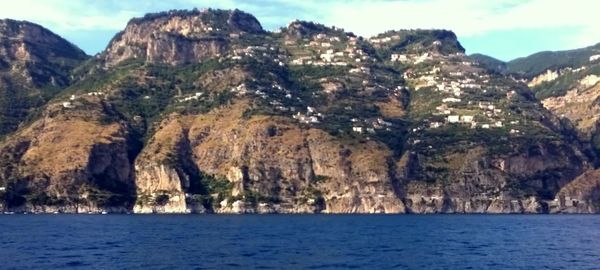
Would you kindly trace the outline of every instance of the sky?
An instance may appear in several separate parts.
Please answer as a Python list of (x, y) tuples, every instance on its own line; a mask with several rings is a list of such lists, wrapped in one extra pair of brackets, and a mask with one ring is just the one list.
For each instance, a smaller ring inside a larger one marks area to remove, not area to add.
[(314, 21), (331, 26), (335, 26), (365, 37), (369, 37), (388, 30), (401, 29), (446, 29), (454, 31), (468, 54), (481, 53), (506, 61), (541, 51), (573, 49), (589, 46), (600, 42), (600, 1), (593, 0), (386, 0), (219, 0), (56, 0), (19, 0), (4, 4), (0, 12), (0, 18), (26, 20), (40, 24), (67, 39), (91, 55), (100, 52), (117, 32), (123, 29), (131, 17), (140, 17), (147, 13), (179, 9), (206, 8), (240, 9), (256, 16), (266, 30), (272, 30), (285, 26), (294, 19)]

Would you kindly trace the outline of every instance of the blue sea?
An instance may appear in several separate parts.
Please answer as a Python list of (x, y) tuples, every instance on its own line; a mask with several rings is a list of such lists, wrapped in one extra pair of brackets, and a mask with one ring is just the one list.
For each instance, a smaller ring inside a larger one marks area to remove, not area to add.
[(0, 215), (0, 269), (325, 269), (600, 269), (600, 216), (593, 215), (329, 215)]

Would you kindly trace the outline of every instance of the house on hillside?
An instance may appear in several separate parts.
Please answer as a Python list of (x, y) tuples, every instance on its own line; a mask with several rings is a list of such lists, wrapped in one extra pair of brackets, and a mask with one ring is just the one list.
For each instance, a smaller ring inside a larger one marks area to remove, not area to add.
[(458, 123), (460, 122), (460, 118), (459, 115), (450, 115), (447, 117), (447, 121), (450, 123)]
[(454, 103), (457, 102), (461, 102), (461, 99), (450, 97), (451, 98), (446, 98), (442, 99), (443, 104), (444, 103), (448, 103), (450, 102)]
[(461, 116), (460, 117), (460, 121), (464, 123), (471, 123), (473, 120), (473, 116), (465, 115)]
[(74, 108), (73, 104), (71, 102), (67, 101), (65, 102), (63, 102), (62, 105), (64, 108)]

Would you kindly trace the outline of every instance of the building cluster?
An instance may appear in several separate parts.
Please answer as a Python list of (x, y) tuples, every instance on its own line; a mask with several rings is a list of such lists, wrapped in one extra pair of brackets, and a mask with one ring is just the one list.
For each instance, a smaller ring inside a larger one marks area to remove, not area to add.
[[(342, 42), (339, 36), (331, 36), (322, 33), (313, 36), (311, 41), (305, 39), (303, 44), (290, 43), (286, 45), (296, 45), (304, 53), (296, 55), (290, 62), (291, 65), (302, 65), (325, 66), (347, 66), (352, 64), (368, 62), (373, 59), (368, 54), (358, 46), (358, 41), (356, 37), (348, 36), (344, 37), (344, 39), (348, 39), (348, 42)], [(306, 50), (303, 49), (310, 49), (313, 53), (305, 56)]]
[(195, 100), (199, 100), (203, 95), (203, 93), (201, 92), (195, 92), (195, 93), (181, 98), (176, 101), (180, 103), (182, 102), (186, 102)]
[[(238, 48), (233, 50), (232, 53), (223, 58), (228, 59), (235, 61), (239, 61), (245, 58), (251, 59), (256, 59), (261, 57), (268, 60), (272, 61), (280, 66), (285, 66), (287, 61), (287, 55), (281, 53), (279, 49), (273, 46), (269, 46), (268, 44), (263, 44), (259, 46), (247, 46), (243, 48)], [(223, 59), (220, 59), (221, 62)]]
[(352, 128), (353, 132), (361, 134), (364, 133), (369, 133), (374, 134), (378, 130), (384, 129), (387, 131), (391, 131), (392, 123), (384, 120), (383, 118), (370, 118), (362, 120), (355, 118), (351, 119), (352, 124)]
[[(439, 128), (448, 124), (461, 124), (476, 128), (488, 129), (504, 127), (508, 113), (499, 108), (497, 102), (478, 100), (481, 93), (481, 97), (488, 93), (506, 93), (506, 98), (511, 99), (516, 95), (516, 91), (510, 89), (509, 85), (492, 83), (489, 74), (469, 71), (476, 63), (460, 59), (452, 59), (452, 56), (434, 55), (431, 65), (427, 68), (416, 71), (411, 69), (404, 73), (404, 78), (413, 85), (416, 91), (426, 88), (430, 89), (442, 96), (440, 104), (431, 112), (432, 118), (425, 121), (429, 124), (414, 129), (414, 131)], [(397, 55), (391, 57), (395, 61), (415, 61), (418, 55)], [(521, 132), (517, 129), (512, 129), (511, 134), (517, 134)], [(513, 126), (519, 123), (509, 122)], [(444, 116), (444, 121), (439, 117)]]
[(292, 116), (293, 118), (298, 120), (300, 123), (309, 124), (320, 123), (320, 119), (321, 121), (323, 119), (323, 115), (321, 113), (317, 112), (315, 108), (313, 107), (308, 106), (307, 108), (306, 106), (306, 113), (302, 113), (298, 112)]
[(393, 62), (407, 63), (414, 64), (418, 64), (423, 63), (427, 61), (433, 60), (434, 58), (433, 54), (426, 52), (422, 54), (392, 54), (390, 57), (390, 61)]
[(74, 103), (73, 102), (85, 96), (94, 97), (103, 97), (105, 96), (104, 92), (96, 91), (92, 92), (91, 92), (80, 95), (71, 95), (68, 101), (63, 101), (62, 103), (62, 107), (68, 109), (74, 108), (76, 107)]
[(401, 39), (399, 35), (393, 35), (391, 36), (386, 36), (377, 38), (375, 37), (369, 39), (369, 42), (373, 44), (382, 44), (387, 43)]

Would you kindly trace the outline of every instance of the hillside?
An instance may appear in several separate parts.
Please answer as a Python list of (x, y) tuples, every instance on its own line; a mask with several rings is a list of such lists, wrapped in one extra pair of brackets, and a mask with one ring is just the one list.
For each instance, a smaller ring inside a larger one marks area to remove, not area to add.
[(600, 55), (600, 42), (598, 44), (584, 48), (564, 51), (551, 51), (539, 52), (526, 57), (519, 58), (512, 60), (507, 63), (508, 70), (513, 73), (521, 74), (525, 77), (530, 79), (548, 70), (558, 70), (570, 67), (578, 67), (587, 64), (594, 55)]
[(475, 61), (479, 63), (484, 67), (491, 70), (499, 73), (504, 74), (508, 73), (508, 68), (507, 63), (498, 59), (494, 58), (493, 57), (481, 54), (472, 54), (468, 56), (473, 59)]
[(596, 120), (596, 97), (600, 94), (598, 86), (600, 75), (600, 44), (588, 47), (574, 50), (554, 52), (542, 52), (531, 56), (518, 59), (519, 66), (530, 68), (534, 67), (524, 80), (546, 107), (552, 111), (558, 116), (569, 119), (585, 137), (589, 138), (590, 134), (594, 132)]
[(27, 22), (8, 20), (0, 20), (0, 138), (6, 134), (16, 129), (20, 123), (33, 113), (33, 110), (42, 106), (58, 92), (70, 84), (70, 71), (87, 59), (85, 53), (70, 43), (41, 26)]
[(596, 156), (572, 127), (545, 109), (524, 83), (485, 68), (484, 64), (467, 56), (453, 32), (445, 30), (394, 30), (366, 39), (339, 28), (297, 20), (274, 32), (265, 31), (255, 17), (239, 10), (206, 10), (160, 12), (131, 20), (122, 32), (116, 35), (101, 54), (72, 70), (73, 82), (49, 101), (30, 121), (0, 142), (0, 183), (5, 209), (25, 211), (175, 213), (538, 213), (570, 211), (597, 212), (595, 197), (582, 197), (577, 209), (558, 199), (561, 189), (592, 168)]

